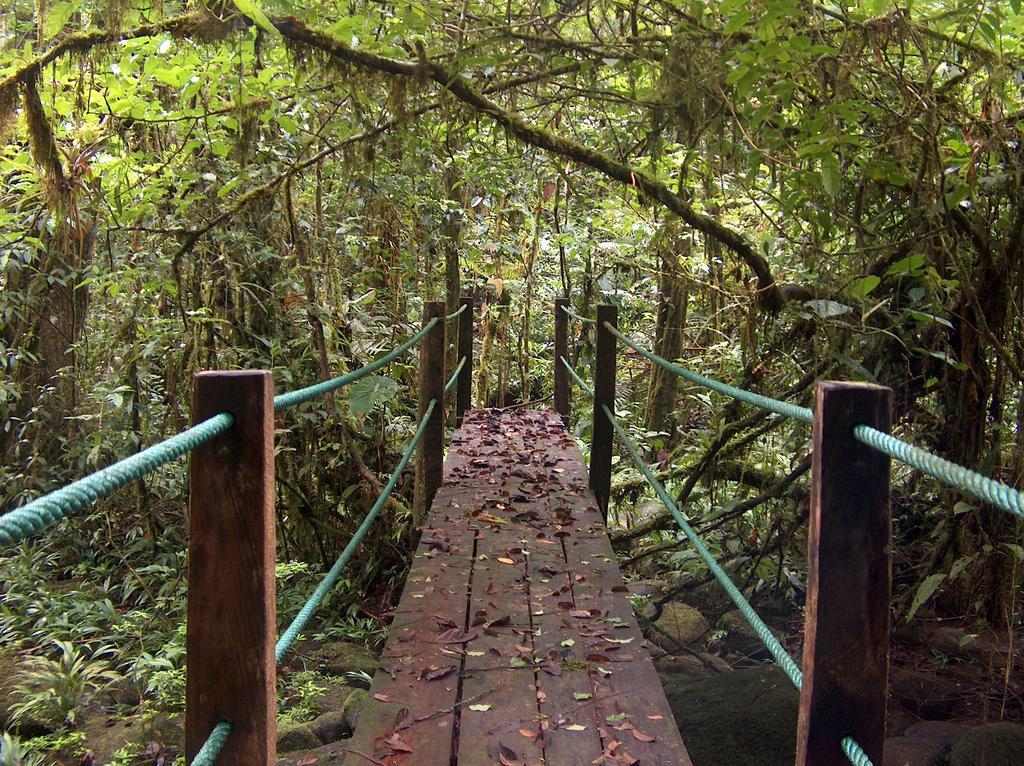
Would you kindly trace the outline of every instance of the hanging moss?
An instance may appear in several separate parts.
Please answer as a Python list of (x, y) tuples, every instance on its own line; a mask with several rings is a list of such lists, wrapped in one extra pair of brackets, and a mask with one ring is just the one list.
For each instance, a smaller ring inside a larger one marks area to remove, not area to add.
[(36, 86), (36, 79), (33, 77), (24, 83), (23, 92), (24, 96), (23, 100), (28, 130), (31, 153), (34, 161), (44, 172), (51, 186), (57, 191), (63, 186), (64, 174), (59, 152), (50, 123), (47, 117)]

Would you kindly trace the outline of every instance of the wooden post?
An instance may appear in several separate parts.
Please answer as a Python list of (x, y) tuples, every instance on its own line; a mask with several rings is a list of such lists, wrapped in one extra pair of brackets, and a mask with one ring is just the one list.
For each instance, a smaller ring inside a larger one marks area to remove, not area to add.
[(472, 393), (472, 379), (473, 363), (474, 299), (470, 296), (462, 296), (460, 300), (460, 305), (467, 307), (459, 317), (458, 352), (456, 362), (464, 357), (466, 361), (459, 375), (456, 385), (456, 427), (461, 426), (465, 411), (470, 408)]
[(273, 376), (264, 371), (200, 372), (194, 377), (193, 424), (227, 411), (235, 420), (230, 430), (194, 450), (190, 462), (188, 601), (187, 605), (186, 758), (190, 763), (218, 721), (228, 721), (233, 729), (218, 761), (219, 766), (276, 766), (275, 555), (275, 503)]
[(570, 302), (566, 299), (556, 299), (554, 305), (554, 405), (557, 412), (561, 415), (563, 423), (568, 427), (570, 422), (570, 415), (569, 374), (561, 358), (568, 359), (568, 316), (564, 309), (568, 308)]
[(856, 740), (875, 764), (882, 764), (886, 712), (891, 575), (890, 566), (891, 524), (889, 498), (889, 458), (853, 439), (853, 426), (862, 423), (887, 432), (890, 428), (892, 390), (859, 383), (820, 382), (817, 387), (813, 437), (812, 488), (810, 509), (803, 687), (800, 702), (796, 766), (830, 766), (847, 762), (840, 745), (847, 735)]
[(416, 527), (422, 523), (437, 490), (441, 486), (443, 460), (445, 360), (445, 303), (441, 301), (431, 301), (424, 304), (423, 317), (423, 327), (437, 316), (438, 321), (422, 340), (420, 346), (419, 391), (419, 419), (423, 418), (431, 401), (436, 399), (437, 403), (418, 447), (415, 474), (414, 501), (414, 520)]
[(612, 442), (615, 430), (601, 407), (605, 404), (614, 413), (615, 394), (616, 338), (605, 326), (605, 321), (617, 328), (617, 307), (610, 305), (598, 305), (597, 310), (597, 330), (592, 440), (589, 473), (589, 485), (594, 492), (603, 517), (607, 524), (611, 477)]

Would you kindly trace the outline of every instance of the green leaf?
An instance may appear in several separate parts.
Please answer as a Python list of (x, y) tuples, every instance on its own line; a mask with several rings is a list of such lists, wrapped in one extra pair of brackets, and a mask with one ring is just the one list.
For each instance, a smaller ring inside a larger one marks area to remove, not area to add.
[(913, 254), (902, 259), (891, 265), (886, 272), (886, 276), (900, 276), (907, 275), (916, 276), (924, 266), (926, 257), (922, 254)]
[(941, 573), (931, 575), (922, 582), (916, 593), (906, 617), (907, 622), (911, 620), (922, 605), (935, 594), (939, 587), (946, 578), (946, 574)]
[(263, 11), (254, 0), (234, 0), (235, 4), (239, 11), (259, 26), (266, 31), (277, 34), (277, 30)]
[(849, 291), (852, 297), (861, 300), (865, 298), (880, 284), (881, 280), (878, 276), (872, 275), (868, 275), (857, 280), (850, 286)]
[(751, 18), (751, 11), (747, 9), (742, 9), (731, 16), (724, 26), (723, 31), (724, 35), (730, 35), (742, 28)]
[(399, 385), (394, 379), (376, 375), (372, 375), (364, 378), (352, 385), (349, 391), (349, 404), (350, 410), (354, 416), (362, 417), (369, 413), (376, 405), (392, 400), (398, 392)]
[(837, 195), (840, 190), (841, 184), (841, 173), (838, 160), (833, 154), (823, 155), (821, 162), (821, 173), (823, 186), (828, 194), (833, 197)]

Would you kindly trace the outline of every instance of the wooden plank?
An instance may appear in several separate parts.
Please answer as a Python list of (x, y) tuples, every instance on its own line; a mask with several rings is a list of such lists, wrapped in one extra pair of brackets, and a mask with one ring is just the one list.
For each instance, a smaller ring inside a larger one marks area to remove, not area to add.
[(273, 418), (273, 379), (271, 373), (259, 371), (197, 373), (193, 403), (193, 423), (198, 423), (220, 412), (230, 411), (235, 419), (231, 429), (193, 451), (190, 466), (189, 554), (186, 703), (186, 755), (190, 762), (220, 720), (232, 723), (232, 732), (217, 762), (226, 766), (269, 766), (276, 763), (275, 552)]
[[(438, 494), (393, 625), (382, 668), (372, 690), (387, 699), (370, 701), (370, 714), (364, 712), (352, 747), (390, 766), (489, 766), (505, 760), (536, 766), (582, 766), (640, 759), (639, 764), (690, 764), (629, 605), (594, 496), (586, 487), (586, 472), (577, 445), (554, 410), (470, 410), (455, 435), (445, 466), (445, 484)], [(433, 682), (423, 680), (423, 669), (453, 663), (453, 646), (436, 650), (427, 639), (448, 624), (437, 620), (452, 610), (465, 619), (459, 679), (455, 670)], [(442, 536), (453, 556), (422, 550), (425, 541)], [(386, 743), (396, 732), (402, 737), (397, 743), (414, 752), (397, 752)], [(395, 726), (396, 716), (418, 721), (407, 727)]]
[(529, 573), (531, 584), (531, 602), (535, 630), (534, 647), (538, 667), (537, 680), (539, 706), (544, 726), (544, 752), (547, 763), (562, 766), (586, 766), (601, 757), (602, 746), (593, 698), (594, 689), (585, 659), (585, 640), (579, 628), (582, 623), (570, 615), (578, 608), (573, 593), (571, 575), (567, 567), (561, 540), (557, 538), (557, 545), (549, 546), (534, 542), (529, 560)]
[(347, 748), (358, 754), (375, 758), (385, 764), (450, 764), (463, 649), (457, 631), (464, 631), (467, 623), (468, 585), (472, 575), (475, 530), (462, 513), (471, 503), (470, 492), (446, 485), (439, 490), (426, 527), (421, 530), (420, 541), (392, 623), (389, 639), (356, 730)]
[(888, 663), (891, 521), (889, 499), (889, 459), (852, 438), (854, 425), (865, 424), (887, 432), (890, 427), (892, 391), (868, 384), (819, 382), (816, 393), (808, 554), (808, 579), (803, 684), (801, 693), (796, 762), (799, 766), (820, 766), (845, 762), (840, 742), (847, 735), (855, 738), (875, 764), (883, 763)]
[(419, 419), (423, 418), (432, 400), (436, 403), (418, 447), (415, 468), (415, 477), (413, 515), (416, 524), (422, 524), (438, 488), (442, 484), (444, 451), (444, 418), (445, 352), (445, 304), (441, 300), (424, 303), (423, 320), (424, 327), (433, 319), (439, 320), (420, 342), (419, 393)]
[(605, 327), (605, 322), (617, 327), (617, 306), (602, 304), (597, 307), (597, 324), (594, 399), (592, 422), (592, 441), (589, 470), (590, 476), (589, 486), (593, 491), (604, 519), (607, 520), (611, 480), (611, 465), (614, 430), (602, 408), (605, 404), (613, 413), (615, 408), (616, 337)]
[(519, 542), (519, 530), (514, 527), (482, 530), (478, 543), (470, 605), (470, 632), (477, 637), (468, 644), (463, 682), (458, 759), (461, 764), (497, 764), (501, 756), (532, 766), (543, 763), (543, 745), (539, 738), (523, 736), (519, 731), (539, 732), (529, 593), (524, 552)]
[(458, 348), (457, 361), (465, 357), (465, 362), (459, 375), (456, 385), (456, 427), (461, 426), (465, 413), (471, 405), (472, 388), (474, 325), (474, 299), (470, 296), (462, 296), (459, 304), (466, 307), (459, 319)]
[(562, 359), (568, 360), (568, 316), (565, 311), (569, 305), (569, 301), (565, 299), (555, 299), (554, 306), (554, 386), (553, 400), (556, 411), (560, 413), (563, 422), (568, 427), (570, 422), (571, 406), (569, 375)]

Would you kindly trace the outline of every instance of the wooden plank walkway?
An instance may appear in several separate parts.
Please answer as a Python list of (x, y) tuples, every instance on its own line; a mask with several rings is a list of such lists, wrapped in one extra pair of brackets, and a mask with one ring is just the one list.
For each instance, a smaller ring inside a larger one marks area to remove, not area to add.
[(453, 439), (445, 465), (444, 482), (433, 503), (366, 707), (362, 713), (346, 761), (402, 766), (538, 766), (620, 766), (691, 765), (633, 613), (576, 444), (553, 410), (471, 410)]

